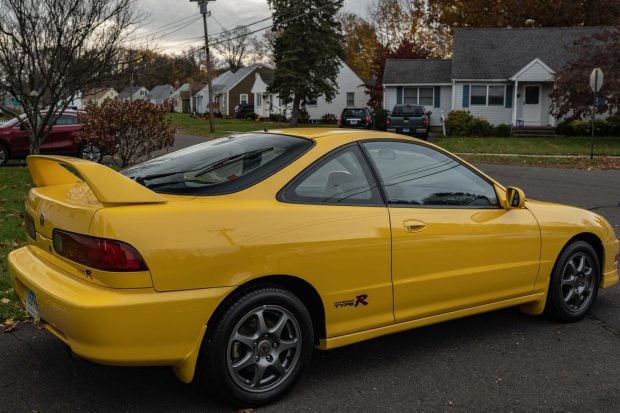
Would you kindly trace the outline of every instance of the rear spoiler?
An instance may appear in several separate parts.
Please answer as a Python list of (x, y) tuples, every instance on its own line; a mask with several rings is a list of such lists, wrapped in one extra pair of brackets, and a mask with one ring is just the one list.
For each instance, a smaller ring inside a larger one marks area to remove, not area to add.
[(27, 157), (27, 164), (35, 186), (48, 186), (85, 182), (99, 201), (104, 204), (128, 204), (161, 203), (167, 202), (165, 198), (106, 166), (78, 158), (62, 156), (32, 155)]

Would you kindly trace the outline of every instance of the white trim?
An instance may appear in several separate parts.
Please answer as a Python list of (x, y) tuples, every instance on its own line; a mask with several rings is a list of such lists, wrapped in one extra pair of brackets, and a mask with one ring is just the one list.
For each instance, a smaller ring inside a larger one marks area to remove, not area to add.
[(249, 104), (250, 100), (249, 99), (249, 94), (245, 93), (240, 93), (239, 96), (239, 104), (243, 104), (243, 96), (245, 96), (245, 104)]
[(521, 76), (521, 75), (534, 65), (538, 63), (539, 64), (546, 70), (548, 71), (550, 75), (554, 75), (556, 72), (552, 69), (540, 59), (536, 58), (526, 65), (509, 79), (515, 81)]
[[(505, 107), (506, 103), (507, 88), (508, 84), (499, 85), (495, 84), (469, 84), (470, 88), (469, 99), (469, 106), (480, 107)], [(503, 87), (503, 104), (489, 104), (489, 91), (490, 87)], [(481, 86), (486, 86), (486, 91), (485, 104), (473, 104), (472, 101), (473, 94), (472, 91), (473, 87), (478, 87)]]
[(453, 79), (451, 87), (452, 96), (451, 103), (451, 111), (454, 111), (455, 109), (456, 91), (456, 83)]
[(228, 87), (224, 87), (223, 91), (225, 90), (227, 93), (235, 87), (241, 82), (247, 78), (250, 75), (257, 72), (254, 71), (260, 68), (266, 67), (268, 67), (262, 64), (256, 64), (246, 75), (242, 77), (236, 82)]
[(507, 82), (511, 80), (509, 79), (503, 78), (505, 79), (453, 79), (454, 82), (483, 82), (481, 83), (488, 82)]
[[(434, 103), (435, 91), (433, 86), (427, 85), (422, 86), (408, 87), (403, 87), (403, 104), (407, 104), (405, 102), (405, 89), (416, 89), (416, 99), (415, 103), (411, 103), (411, 104), (422, 105), (426, 107), (434, 107)], [(421, 88), (430, 89), (432, 90), (432, 103), (428, 105), (420, 103), (420, 90)]]
[(518, 92), (518, 80), (516, 80), (514, 85), (513, 92), (512, 122), (512, 127), (516, 126), (517, 112), (517, 106), (518, 102), (517, 98)]
[(400, 84), (383, 84), (384, 87), (406, 87), (433, 86), (450, 86), (453, 84), (451, 83), (404, 83)]

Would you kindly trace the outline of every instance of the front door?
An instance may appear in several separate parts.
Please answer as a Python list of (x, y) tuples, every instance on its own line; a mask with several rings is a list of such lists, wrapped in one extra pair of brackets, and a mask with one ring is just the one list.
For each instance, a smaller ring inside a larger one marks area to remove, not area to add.
[(396, 323), (488, 304), (531, 294), (538, 272), (540, 237), (538, 224), (528, 209), (503, 209), (499, 204), (493, 184), (455, 159), (437, 150), (411, 142), (393, 141), (379, 141), (364, 144), (375, 167), (388, 202), (392, 232), (392, 276), (394, 288), (394, 311)]
[(523, 113), (524, 122), (526, 126), (532, 125), (533, 126), (537, 126), (541, 125), (542, 118), (541, 107), (541, 87), (536, 85), (526, 85), (524, 88)]

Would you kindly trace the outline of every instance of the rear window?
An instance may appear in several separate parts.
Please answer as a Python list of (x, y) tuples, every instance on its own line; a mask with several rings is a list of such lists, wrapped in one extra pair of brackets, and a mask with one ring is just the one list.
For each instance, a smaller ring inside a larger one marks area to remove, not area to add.
[(394, 115), (420, 116), (424, 116), (424, 111), (422, 106), (416, 105), (404, 105), (402, 106), (395, 106), (392, 113)]
[(366, 111), (363, 109), (347, 109), (343, 111), (343, 117), (353, 117), (364, 118), (366, 115)]
[(217, 139), (174, 152), (121, 171), (125, 175), (155, 192), (171, 194), (214, 195), (230, 193), (244, 189), (259, 182), (290, 163), (313, 145), (311, 140), (291, 136), (263, 133), (247, 133)]

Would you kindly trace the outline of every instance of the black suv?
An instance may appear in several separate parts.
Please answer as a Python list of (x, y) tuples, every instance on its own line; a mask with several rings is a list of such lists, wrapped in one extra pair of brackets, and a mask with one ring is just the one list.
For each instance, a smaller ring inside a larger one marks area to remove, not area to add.
[(371, 129), (373, 124), (372, 117), (370, 112), (368, 108), (345, 108), (342, 112), (341, 116), (338, 119), (338, 127), (343, 128), (362, 128)]
[(236, 118), (245, 118), (248, 114), (253, 113), (254, 113), (254, 105), (249, 103), (242, 103), (240, 104), (235, 106), (234, 110), (234, 114)]

